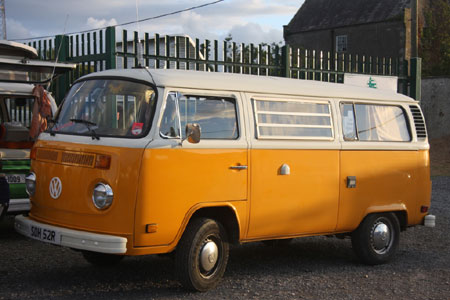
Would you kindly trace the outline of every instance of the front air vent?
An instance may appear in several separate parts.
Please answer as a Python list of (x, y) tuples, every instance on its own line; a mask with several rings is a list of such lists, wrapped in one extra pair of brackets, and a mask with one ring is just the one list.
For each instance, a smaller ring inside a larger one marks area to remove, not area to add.
[(410, 106), (411, 113), (412, 113), (416, 130), (417, 138), (419, 140), (425, 140), (427, 137), (426, 127), (422, 113), (419, 107), (417, 106)]
[(38, 160), (56, 161), (55, 162), (58, 160), (58, 151), (47, 150), (45, 149), (39, 148), (37, 149), (36, 158)]
[(61, 163), (63, 164), (76, 165), (87, 166), (91, 167), (93, 164), (95, 155), (89, 154), (82, 154), (67, 152), (63, 152), (62, 154)]

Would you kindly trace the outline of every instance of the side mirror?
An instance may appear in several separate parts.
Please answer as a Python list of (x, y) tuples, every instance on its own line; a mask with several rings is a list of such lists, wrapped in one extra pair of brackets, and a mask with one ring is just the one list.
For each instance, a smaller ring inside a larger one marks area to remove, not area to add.
[(195, 123), (190, 123), (188, 124), (187, 124), (185, 129), (186, 131), (186, 138), (190, 144), (191, 143), (196, 144), (200, 142), (201, 136), (201, 129), (199, 124)]

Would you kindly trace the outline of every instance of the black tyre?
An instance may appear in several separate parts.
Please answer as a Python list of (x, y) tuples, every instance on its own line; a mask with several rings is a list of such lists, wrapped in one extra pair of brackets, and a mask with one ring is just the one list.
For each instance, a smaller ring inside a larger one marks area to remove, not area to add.
[(363, 262), (370, 265), (382, 264), (388, 262), (394, 255), (398, 247), (400, 235), (400, 226), (397, 217), (391, 213), (386, 213), (384, 214), (372, 214), (367, 216), (352, 234), (352, 246), (356, 254), (360, 259)]
[(4, 204), (0, 204), (0, 222), (6, 214), (8, 209), (8, 205)]
[(122, 255), (108, 254), (89, 251), (82, 251), (83, 256), (87, 261), (93, 265), (103, 267), (112, 266), (117, 264), (125, 257)]
[(203, 292), (211, 289), (215, 287), (223, 276), (227, 265), (229, 253), (229, 246), (226, 232), (221, 224), (211, 219), (203, 218), (199, 218), (191, 221), (188, 225), (176, 249), (175, 262), (176, 273), (180, 281), (186, 288)]

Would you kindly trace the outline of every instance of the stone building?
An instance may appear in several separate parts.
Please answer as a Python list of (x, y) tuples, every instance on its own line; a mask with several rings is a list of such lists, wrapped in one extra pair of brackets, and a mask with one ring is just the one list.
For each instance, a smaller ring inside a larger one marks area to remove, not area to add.
[[(411, 15), (410, 0), (306, 0), (288, 25), (284, 26), (284, 39), (289, 46), (315, 50), (380, 57), (403, 57), (408, 60), (411, 56)], [(427, 1), (419, 1), (419, 15), (422, 15), (422, 8)]]

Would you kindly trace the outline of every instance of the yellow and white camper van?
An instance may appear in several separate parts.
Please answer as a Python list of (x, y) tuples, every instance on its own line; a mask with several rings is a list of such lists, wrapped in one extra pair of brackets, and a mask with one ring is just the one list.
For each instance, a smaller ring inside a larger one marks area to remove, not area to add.
[(133, 69), (105, 71), (85, 76), (74, 83), (59, 110), (53, 127), (40, 135), (31, 152), (31, 172), (26, 179), (32, 205), (29, 215), (16, 217), (16, 230), (29, 237), (46, 242), (81, 250), (87, 260), (95, 264), (115, 263), (126, 255), (143, 255), (175, 252), (175, 263), (180, 280), (186, 287), (201, 291), (214, 287), (224, 273), (228, 258), (229, 243), (241, 243), (319, 235), (349, 235), (357, 256), (367, 264), (379, 264), (390, 260), (398, 247), (400, 231), (410, 226), (424, 224), (433, 226), (434, 216), (428, 215), (430, 204), (429, 146), (423, 116), (417, 101), (399, 94), (329, 83), (257, 76), (170, 70)]

